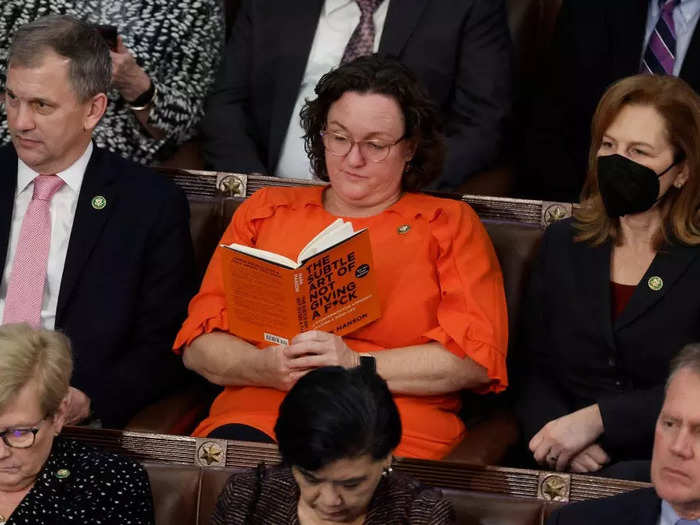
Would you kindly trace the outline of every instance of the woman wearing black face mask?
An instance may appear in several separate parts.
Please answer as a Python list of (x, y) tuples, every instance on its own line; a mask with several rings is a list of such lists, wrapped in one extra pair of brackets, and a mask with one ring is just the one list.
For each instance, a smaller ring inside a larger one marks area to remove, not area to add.
[(640, 461), (650, 460), (655, 422), (662, 402), (663, 386), (671, 357), (686, 344), (700, 339), (700, 98), (679, 78), (640, 75), (620, 81), (606, 91), (594, 116), (588, 178), (582, 196), (582, 202), (573, 219), (552, 225), (545, 234), (540, 256), (532, 278), (524, 354), (528, 367), (517, 410), (533, 459), (548, 468), (578, 472), (597, 472), (616, 477), (647, 478), (648, 467)]

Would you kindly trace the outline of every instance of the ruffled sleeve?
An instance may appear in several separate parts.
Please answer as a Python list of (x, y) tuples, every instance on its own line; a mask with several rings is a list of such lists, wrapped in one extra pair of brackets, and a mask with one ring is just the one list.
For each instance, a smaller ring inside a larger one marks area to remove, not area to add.
[[(176, 353), (181, 353), (183, 346), (188, 345), (198, 336), (215, 331), (229, 331), (223, 283), (221, 255), (221, 248), (217, 246), (208, 266), (199, 291), (190, 302), (188, 309), (188, 316), (177, 335), (173, 348)], [(250, 246), (256, 246), (256, 221), (274, 215), (277, 204), (272, 196), (274, 189), (266, 188), (258, 191), (242, 203), (235, 212), (231, 221), (218, 244), (226, 244), (237, 243)]]
[(465, 203), (451, 202), (440, 208), (436, 209), (430, 221), (431, 231), (437, 241), (439, 248), (436, 265), (442, 297), (437, 310), (438, 326), (425, 333), (424, 337), (439, 342), (458, 357), (468, 357), (486, 369), (492, 382), (481, 392), (496, 392), (504, 390), (508, 384), (506, 362), (508, 321), (503, 280), (498, 260), (489, 236), (474, 211)]

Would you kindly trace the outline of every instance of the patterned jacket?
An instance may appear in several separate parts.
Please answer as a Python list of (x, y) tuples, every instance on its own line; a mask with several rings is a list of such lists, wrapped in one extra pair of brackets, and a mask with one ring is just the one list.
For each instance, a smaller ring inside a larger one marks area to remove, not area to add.
[[(163, 139), (155, 139), (149, 136), (116, 90), (110, 91), (107, 112), (92, 136), (97, 145), (143, 164), (150, 164), (169, 155), (177, 145), (194, 136), (197, 126), (203, 115), (205, 98), (213, 82), (222, 52), (224, 41), (223, 8), (219, 0), (3, 0), (0, 4), (0, 91), (4, 91), (7, 68), (7, 58), (13, 35), (20, 26), (48, 13), (68, 14), (93, 23), (115, 25), (126, 46), (149, 76), (157, 89), (157, 97), (149, 115), (149, 125), (165, 131)], [(4, 113), (0, 118), (0, 145), (10, 141)]]
[[(297, 509), (299, 498), (299, 490), (291, 470), (285, 467), (275, 467), (264, 470), (261, 466), (255, 471), (249, 471), (232, 475), (218, 499), (217, 506), (211, 521), (212, 525), (247, 525), (280, 524), (299, 525)], [(455, 523), (455, 515), (451, 504), (438, 490), (427, 488), (411, 478), (394, 473), (380, 481), (372, 499), (364, 523), (366, 525), (450, 525)]]

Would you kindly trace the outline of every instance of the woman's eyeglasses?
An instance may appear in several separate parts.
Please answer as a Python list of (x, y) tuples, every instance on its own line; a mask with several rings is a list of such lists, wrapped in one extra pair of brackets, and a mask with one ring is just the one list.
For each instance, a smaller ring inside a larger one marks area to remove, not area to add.
[(40, 429), (39, 427), (46, 418), (45, 416), (35, 427), (14, 428), (10, 428), (0, 433), (0, 436), (5, 444), (10, 447), (20, 449), (33, 447), (36, 439), (36, 435)]
[(399, 138), (396, 142), (390, 143), (379, 140), (363, 140), (357, 141), (351, 138), (336, 132), (330, 131), (322, 131), (320, 134), (327, 151), (336, 156), (345, 156), (350, 152), (356, 143), (363, 158), (372, 162), (383, 162), (389, 155), (392, 147), (401, 142), (405, 137)]

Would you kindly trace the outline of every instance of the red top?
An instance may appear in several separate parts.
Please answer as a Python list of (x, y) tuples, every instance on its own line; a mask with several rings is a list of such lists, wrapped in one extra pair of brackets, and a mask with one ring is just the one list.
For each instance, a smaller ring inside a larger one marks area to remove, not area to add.
[(637, 285), (629, 285), (621, 284), (611, 281), (611, 304), (612, 320), (615, 321), (621, 315), (632, 296)]
[[(492, 382), (483, 391), (502, 391), (506, 386), (507, 316), (501, 271), (493, 246), (477, 215), (466, 203), (419, 194), (405, 194), (397, 203), (375, 216), (364, 218), (347, 218), (356, 229), (369, 229), (382, 315), (379, 319), (343, 337), (348, 346), (356, 352), (374, 352), (435, 341), (460, 358), (467, 356), (487, 369)], [(276, 252), (294, 260), (303, 246), (336, 218), (324, 209), (322, 201), (323, 186), (280, 188), (271, 187), (260, 190), (240, 205), (221, 240), (225, 244), (236, 242)], [(403, 426), (403, 436), (396, 453), (402, 457), (442, 458), (463, 438), (465, 427), (456, 414), (460, 407), (459, 392), (429, 396), (395, 395)], [(209, 415), (193, 433), (198, 436), (206, 436), (217, 427), (229, 423), (242, 423), (255, 427), (271, 436), (284, 392), (269, 388), (228, 386), (214, 401)], [(173, 347), (178, 351), (201, 334), (217, 330), (228, 331), (220, 256), (218, 248), (212, 258), (199, 292), (190, 303), (188, 315)]]

